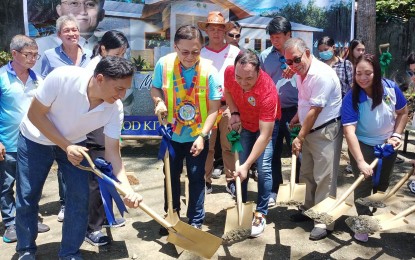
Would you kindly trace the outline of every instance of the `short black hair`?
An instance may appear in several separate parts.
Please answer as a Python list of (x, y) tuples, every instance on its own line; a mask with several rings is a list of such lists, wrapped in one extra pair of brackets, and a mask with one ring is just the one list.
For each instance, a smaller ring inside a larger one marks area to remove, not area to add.
[(249, 49), (245, 50), (243, 50), (239, 53), (235, 59), (234, 65), (235, 67), (238, 63), (242, 65), (249, 64), (250, 64), (255, 67), (256, 72), (259, 72), (260, 68), (260, 62), (258, 57), (255, 52)]
[(232, 21), (228, 22), (232, 25), (232, 28), (230, 30), (235, 28), (236, 29), (240, 32), (242, 31), (242, 26), (236, 21)]
[(101, 74), (105, 77), (107, 77), (111, 79), (122, 79), (133, 76), (135, 72), (135, 68), (133, 64), (129, 61), (124, 58), (115, 56), (107, 56), (102, 58), (100, 62), (97, 65), (94, 71), (94, 76)]
[(412, 64), (415, 64), (415, 53), (413, 52), (411, 52), (408, 56), (406, 60), (406, 63), (408, 66)]
[(279, 16), (274, 17), (269, 23), (266, 28), (266, 33), (270, 35), (274, 34), (283, 33), (286, 35), (287, 33), (291, 32), (291, 24), (285, 17)]
[(335, 44), (335, 43), (334, 39), (328, 36), (323, 36), (325, 37), (320, 38), (318, 42), (317, 46), (324, 45), (322, 44), (329, 46), (329, 47), (333, 47)]
[(201, 45), (203, 46), (204, 42), (204, 37), (203, 39), (202, 33), (199, 29), (192, 25), (184, 25), (180, 27), (179, 27), (176, 32), (174, 38), (174, 43), (176, 44), (181, 40), (189, 40), (198, 39)]
[(102, 37), (100, 41), (95, 45), (91, 59), (99, 54), (102, 54), (101, 46), (104, 46), (107, 51), (113, 49), (121, 48), (122, 47), (129, 48), (129, 44), (127, 39), (125, 35), (121, 32), (114, 30), (110, 30), (105, 33)]

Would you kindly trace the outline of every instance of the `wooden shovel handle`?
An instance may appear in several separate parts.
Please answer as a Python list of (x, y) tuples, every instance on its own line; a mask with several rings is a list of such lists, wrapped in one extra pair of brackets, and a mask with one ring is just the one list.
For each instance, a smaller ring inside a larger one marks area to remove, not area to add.
[(290, 180), (291, 192), (293, 192), (295, 186), (296, 170), (296, 165), (297, 157), (295, 153), (292, 154), (291, 165), (291, 171)]
[[(242, 221), (242, 199), (242, 195), (241, 180), (239, 176), (237, 176), (236, 179), (235, 183), (236, 185), (236, 200), (237, 204), (238, 216), (239, 217), (238, 221)], [(236, 150), (235, 155), (235, 169), (236, 169), (240, 166), (239, 155), (239, 154)], [(241, 223), (238, 224), (241, 225)]]
[[(149, 207), (145, 204), (142, 201), (139, 205), (140, 208), (156, 221), (161, 225), (165, 227), (165, 228), (169, 228), (173, 226), (169, 223)], [(88, 169), (89, 170), (95, 173), (98, 177), (102, 178), (103, 173), (97, 168), (90, 157), (85, 151), (81, 150), (78, 151), (86, 158), (86, 159), (90, 165), (92, 170)], [(107, 178), (122, 196), (126, 196), (127, 193), (124, 187), (123, 187), (117, 182), (110, 178)]]
[(402, 177), (398, 183), (396, 183), (394, 187), (389, 191), (385, 197), (385, 199), (386, 199), (394, 195), (399, 189), (410, 177), (410, 176), (414, 174), (415, 170), (414, 166), (411, 171), (412, 172), (408, 172)]
[(412, 206), (405, 210), (399, 213), (394, 217), (393, 216), (392, 220), (395, 220), (399, 218), (405, 217), (414, 212), (415, 210), (415, 205)]

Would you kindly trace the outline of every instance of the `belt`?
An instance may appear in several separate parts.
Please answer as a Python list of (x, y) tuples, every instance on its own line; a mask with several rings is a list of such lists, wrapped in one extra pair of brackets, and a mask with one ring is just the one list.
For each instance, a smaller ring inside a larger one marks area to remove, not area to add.
[(340, 121), (341, 117), (340, 115), (339, 117), (335, 118), (332, 119), (313, 129), (310, 130), (310, 133), (312, 133), (321, 129), (335, 122)]
[(287, 112), (297, 112), (297, 106), (293, 106), (291, 107), (281, 108), (281, 111), (282, 113)]

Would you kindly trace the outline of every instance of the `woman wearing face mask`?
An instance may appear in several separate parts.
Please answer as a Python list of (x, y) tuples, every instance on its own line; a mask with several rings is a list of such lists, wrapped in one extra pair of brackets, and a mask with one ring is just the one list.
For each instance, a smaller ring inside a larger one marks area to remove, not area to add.
[(350, 90), (353, 82), (353, 67), (351, 61), (341, 59), (339, 56), (335, 55), (335, 50), (336, 52), (334, 40), (328, 36), (323, 36), (318, 42), (318, 47), (320, 59), (331, 67), (335, 70), (340, 80), (342, 88), (342, 96), (344, 97), (346, 93)]

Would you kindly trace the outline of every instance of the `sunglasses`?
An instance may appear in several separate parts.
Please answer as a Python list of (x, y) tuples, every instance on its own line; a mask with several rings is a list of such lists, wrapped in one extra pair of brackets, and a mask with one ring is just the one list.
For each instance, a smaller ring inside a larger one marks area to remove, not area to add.
[(413, 77), (415, 74), (413, 71), (409, 70), (408, 70), (405, 72), (409, 75), (407, 76)]
[(279, 59), (279, 60), (281, 64), (280, 68), (283, 70), (285, 70), (287, 67), (286, 60), (284, 56), (280, 56)]
[(292, 59), (286, 59), (285, 62), (289, 65), (293, 65), (293, 63), (297, 63), (295, 64), (301, 63), (302, 57), (304, 53), (305, 52), (303, 52), (300, 57), (295, 57), (295, 58), (291, 60)]
[(240, 38), (241, 35), (239, 34), (227, 33), (228, 36), (232, 38)]

